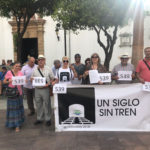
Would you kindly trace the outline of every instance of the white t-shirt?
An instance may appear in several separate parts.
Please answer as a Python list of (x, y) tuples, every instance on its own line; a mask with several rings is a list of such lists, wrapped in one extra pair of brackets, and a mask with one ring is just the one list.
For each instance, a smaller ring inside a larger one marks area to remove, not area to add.
[(68, 84), (72, 84), (71, 81), (74, 77), (73, 71), (69, 68), (65, 69), (61, 68), (60, 67), (56, 74), (56, 78), (59, 79), (59, 83), (63, 84), (62, 83)]

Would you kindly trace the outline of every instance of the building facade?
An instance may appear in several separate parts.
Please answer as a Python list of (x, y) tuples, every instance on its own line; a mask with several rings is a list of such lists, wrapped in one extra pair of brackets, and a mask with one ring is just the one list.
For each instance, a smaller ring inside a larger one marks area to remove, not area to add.
[[(48, 66), (52, 66), (55, 59), (60, 59), (65, 55), (64, 40), (64, 30), (59, 30), (56, 36), (56, 22), (53, 21), (51, 17), (45, 17), (42, 19), (36, 16), (32, 18), (23, 39), (24, 57), (24, 62), (29, 55), (33, 55), (44, 54), (46, 57), (46, 62)], [(105, 57), (103, 49), (98, 45), (97, 40), (97, 36), (95, 31), (83, 30), (85, 31), (78, 31), (78, 34), (76, 34), (71, 31), (66, 31), (66, 51), (67, 55), (70, 59), (71, 63), (74, 62), (74, 55), (80, 52), (82, 59), (83, 64), (86, 58), (91, 56), (95, 52), (99, 54), (101, 58), (103, 64)], [(13, 35), (16, 31), (16, 26), (14, 21), (4, 18), (0, 18), (0, 64), (2, 59), (6, 60), (10, 59), (14, 60), (16, 55), (14, 50)], [(117, 36), (118, 37), (116, 43), (114, 47), (113, 55), (110, 64), (110, 71), (113, 67), (113, 66), (120, 62), (119, 56), (124, 53), (128, 53), (131, 57), (132, 55), (133, 30), (133, 21), (129, 21), (127, 25), (121, 28), (119, 28)], [(150, 46), (150, 16), (146, 16), (144, 20), (144, 47)], [(106, 40), (104, 35), (100, 35), (104, 42)]]

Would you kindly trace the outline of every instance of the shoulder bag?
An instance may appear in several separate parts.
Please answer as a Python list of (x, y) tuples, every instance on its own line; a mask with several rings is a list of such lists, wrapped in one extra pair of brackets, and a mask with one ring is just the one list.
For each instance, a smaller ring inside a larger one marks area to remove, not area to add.
[[(6, 96), (9, 98), (15, 98), (19, 96), (19, 92), (17, 86), (13, 87), (15, 88), (9, 87), (7, 87), (6, 90)], [(15, 76), (13, 72), (11, 70), (11, 72), (13, 75), (14, 76)]]

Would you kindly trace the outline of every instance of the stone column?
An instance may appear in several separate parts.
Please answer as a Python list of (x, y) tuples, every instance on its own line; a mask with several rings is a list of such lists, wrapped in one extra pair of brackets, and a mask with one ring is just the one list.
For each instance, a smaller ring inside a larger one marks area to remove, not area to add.
[(38, 24), (38, 29), (37, 33), (38, 39), (38, 54), (43, 54), (44, 56), (44, 27), (43, 26), (45, 22), (44, 19), (42, 23), (40, 21)]
[(139, 60), (143, 58), (143, 54), (144, 42), (144, 9), (142, 0), (135, 0), (137, 1), (136, 6), (134, 20), (133, 35), (133, 40), (132, 55), (132, 64), (136, 67)]

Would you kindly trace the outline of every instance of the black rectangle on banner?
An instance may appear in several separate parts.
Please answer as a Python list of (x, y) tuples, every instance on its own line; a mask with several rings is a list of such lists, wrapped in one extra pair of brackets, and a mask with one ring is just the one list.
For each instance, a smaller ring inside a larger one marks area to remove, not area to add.
[(89, 87), (91, 88), (67, 88), (67, 94), (58, 94), (58, 104), (59, 120), (59, 124), (94, 124), (95, 122), (95, 92), (93, 87)]

